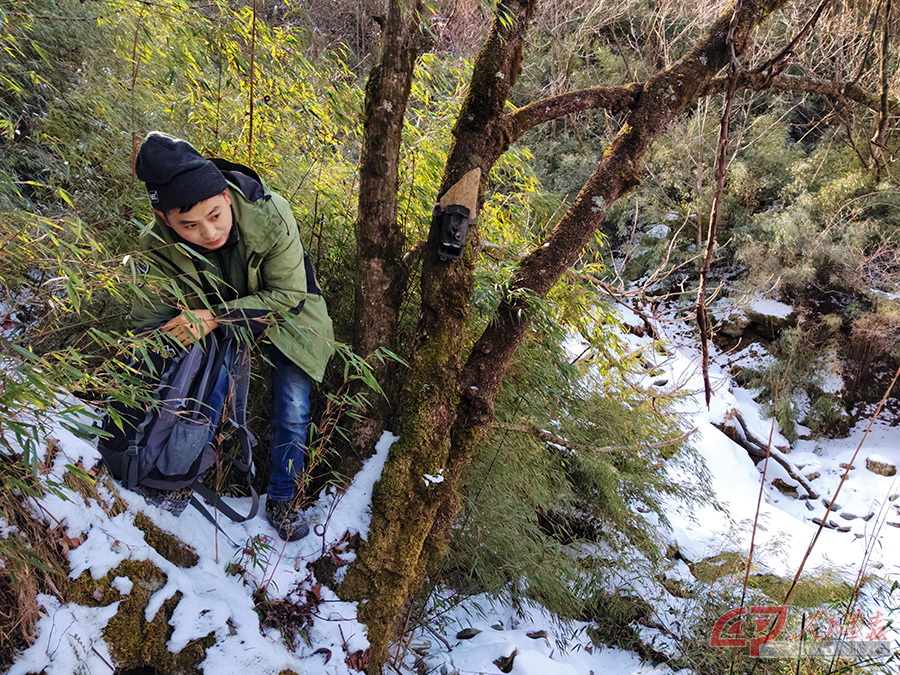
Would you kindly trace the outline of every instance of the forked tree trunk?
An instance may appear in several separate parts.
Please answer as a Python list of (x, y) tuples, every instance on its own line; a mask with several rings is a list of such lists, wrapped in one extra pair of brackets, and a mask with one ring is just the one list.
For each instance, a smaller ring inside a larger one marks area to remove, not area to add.
[[(423, 474), (439, 475), (443, 471), (449, 451), (449, 430), (455, 420), (459, 379), (464, 357), (464, 344), (478, 236), (477, 223), (470, 230), (464, 259), (451, 263), (439, 261), (436, 250), (439, 233), (432, 227), (423, 263), (421, 289), (422, 303), (415, 349), (399, 401), (399, 439), (394, 445), (372, 499), (373, 521), (368, 541), (349, 570), (340, 590), (342, 597), (360, 600), (359, 616), (368, 626), (371, 672), (379, 672), (403, 607), (423, 579), (421, 551), (444, 496), (443, 492), (427, 485)], [(514, 0), (505, 2), (504, 16), (495, 19), (488, 39), (475, 64), (471, 87), (454, 129), (454, 143), (447, 161), (439, 197), (473, 168), (482, 169), (482, 182), (506, 146), (496, 127), (512, 85), (521, 70), (522, 46), (525, 30), (536, 5), (536, 0)]]
[(730, 55), (728, 36), (733, 23), (734, 50), (738, 55), (746, 50), (755, 28), (788, 0), (738, 1), (721, 14), (694, 48), (670, 67), (657, 73), (646, 82), (624, 123), (574, 202), (545, 242), (523, 260), (507, 297), (500, 304), (497, 315), (484, 331), (472, 349), (461, 380), (458, 416), (451, 433), (451, 452), (444, 472), (447, 495), (430, 537), (427, 556), (437, 555), (443, 547), (447, 530), (458, 510), (457, 481), (493, 419), (494, 403), (508, 367), (529, 326), (530, 309), (528, 297), (544, 298), (563, 273), (578, 260), (584, 248), (601, 226), (612, 204), (639, 183), (641, 162), (652, 144), (685, 109), (702, 94), (710, 81), (728, 62)]
[[(442, 264), (434, 253), (438, 234), (433, 227), (422, 275), (422, 303), (417, 344), (400, 400), (400, 438), (393, 446), (374, 495), (369, 536), (340, 589), (344, 597), (360, 600), (359, 617), (367, 624), (372, 651), (369, 672), (379, 672), (405, 604), (422, 582), (426, 565), (442, 550), (447, 530), (458, 510), (457, 482), (492, 418), (495, 398), (512, 357), (527, 332), (530, 308), (524, 296), (544, 297), (565, 270), (577, 260), (584, 246), (599, 228), (611, 204), (639, 182), (640, 162), (653, 142), (683, 109), (700, 95), (729, 58), (728, 34), (734, 15), (734, 50), (744, 51), (756, 26), (788, 0), (744, 0), (728, 8), (687, 55), (649, 80), (634, 99), (626, 121), (568, 212), (547, 240), (522, 262), (511, 293), (501, 304), (497, 315), (471, 349), (467, 349), (466, 329), (477, 251), (477, 229), (462, 261)], [(497, 159), (507, 148), (512, 136), (504, 108), (509, 91), (521, 68), (523, 38), (537, 0), (507, 0), (500, 4), (489, 38), (476, 61), (471, 86), (454, 131), (454, 142), (445, 171), (441, 194), (469, 170), (479, 167), (484, 182)], [(443, 483), (427, 481), (424, 474), (443, 475)]]

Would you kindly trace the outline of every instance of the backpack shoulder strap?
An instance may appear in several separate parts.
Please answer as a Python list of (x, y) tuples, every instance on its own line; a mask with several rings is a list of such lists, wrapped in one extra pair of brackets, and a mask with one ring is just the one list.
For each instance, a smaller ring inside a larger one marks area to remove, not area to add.
[[(253, 461), (253, 449), (257, 442), (249, 429), (247, 422), (247, 404), (250, 376), (250, 349), (240, 345), (236, 336), (228, 336), (228, 347), (234, 351), (232, 364), (229, 372), (231, 409), (229, 420), (235, 430), (241, 451), (240, 457), (234, 459), (232, 463), (245, 477), (246, 483), (251, 495), (251, 508), (247, 515), (240, 514), (224, 502), (220, 495), (197, 480), (192, 486), (193, 490), (200, 495), (217, 510), (223, 513), (234, 522), (243, 522), (255, 518), (259, 507), (259, 496), (253, 485), (253, 479), (255, 475), (255, 467)], [(191, 503), (209, 520), (215, 524), (215, 521), (199, 501), (193, 498)]]
[[(217, 510), (224, 514), (234, 522), (239, 523), (251, 520), (257, 515), (259, 506), (259, 497), (256, 491), (252, 486), (250, 487), (252, 500), (250, 510), (248, 514), (244, 515), (234, 509), (226, 503), (219, 494), (198, 481), (192, 487), (195, 493), (200, 495)], [(207, 519), (214, 523), (216, 522), (211, 516), (206, 508), (193, 496), (190, 501)]]

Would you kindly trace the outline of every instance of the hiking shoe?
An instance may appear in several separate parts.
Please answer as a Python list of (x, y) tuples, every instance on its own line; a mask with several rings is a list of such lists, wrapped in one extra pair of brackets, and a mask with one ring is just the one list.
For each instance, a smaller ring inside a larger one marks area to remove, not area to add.
[(267, 498), (265, 508), (267, 520), (277, 531), (280, 538), (286, 541), (296, 541), (306, 536), (309, 531), (309, 526), (292, 506), (290, 500), (273, 500)]
[(133, 489), (149, 503), (171, 513), (176, 516), (180, 516), (189, 504), (193, 491), (191, 487), (188, 487), (172, 491), (163, 491), (154, 489), (144, 486), (139, 486)]

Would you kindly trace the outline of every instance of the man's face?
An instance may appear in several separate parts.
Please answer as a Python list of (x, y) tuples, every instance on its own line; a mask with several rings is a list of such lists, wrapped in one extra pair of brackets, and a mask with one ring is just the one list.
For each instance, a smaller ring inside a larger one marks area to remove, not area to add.
[(227, 189), (220, 194), (198, 203), (188, 211), (181, 213), (178, 208), (170, 210), (166, 213), (156, 212), (168, 226), (172, 228), (182, 239), (209, 251), (216, 250), (224, 246), (228, 239), (233, 223), (231, 208), (231, 199)]

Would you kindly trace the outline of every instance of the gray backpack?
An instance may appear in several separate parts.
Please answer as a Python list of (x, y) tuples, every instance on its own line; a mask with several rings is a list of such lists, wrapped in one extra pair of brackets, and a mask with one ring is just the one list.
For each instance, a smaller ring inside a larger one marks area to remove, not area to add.
[[(256, 442), (247, 426), (247, 399), (249, 384), (249, 349), (239, 344), (238, 336), (217, 329), (188, 348), (173, 355), (149, 353), (148, 360), (134, 360), (131, 365), (145, 384), (153, 389), (153, 406), (137, 407), (113, 399), (107, 404), (114, 414), (106, 414), (102, 424), (97, 447), (111, 472), (128, 490), (143, 487), (166, 492), (190, 487), (232, 520), (239, 522), (255, 517), (258, 507), (258, 496), (252, 484), (254, 473), (252, 450)], [(248, 515), (239, 514), (221, 500), (220, 496), (201, 482), (202, 475), (217, 461), (215, 435), (226, 408), (230, 411), (229, 421), (239, 444), (240, 456), (231, 462), (245, 477), (252, 499), (252, 507)], [(212, 523), (216, 521), (194, 495), (190, 500)]]

